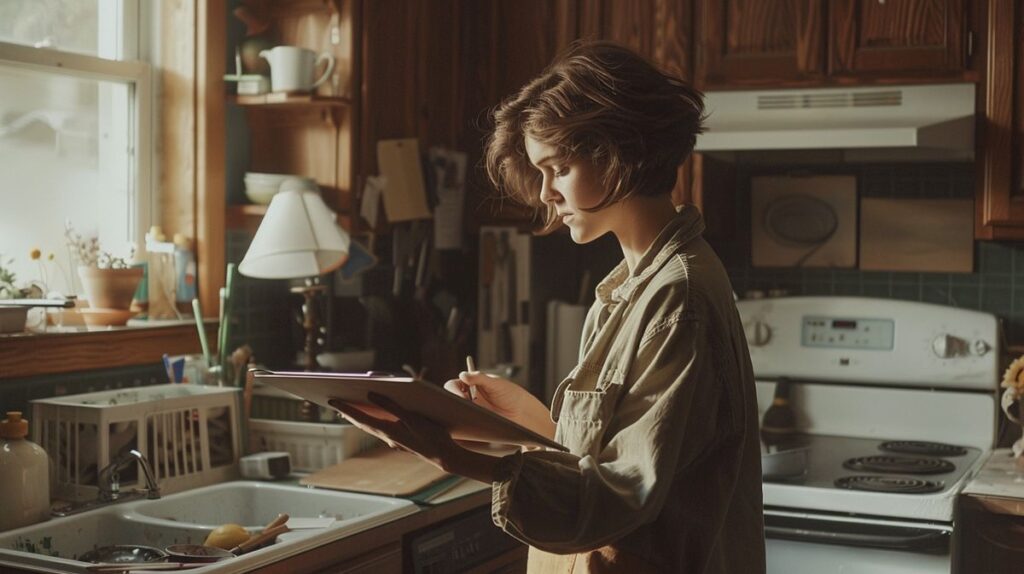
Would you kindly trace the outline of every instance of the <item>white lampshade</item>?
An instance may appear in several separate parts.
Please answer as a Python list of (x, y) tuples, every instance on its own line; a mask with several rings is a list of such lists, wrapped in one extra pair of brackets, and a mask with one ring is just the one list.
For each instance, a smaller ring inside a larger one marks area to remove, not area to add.
[(317, 193), (311, 191), (287, 190), (275, 194), (248, 250), (239, 266), (239, 272), (247, 276), (266, 279), (294, 279), (321, 275), (339, 268), (348, 258), (350, 239), (347, 233), (336, 223), (334, 212), (330, 210)]

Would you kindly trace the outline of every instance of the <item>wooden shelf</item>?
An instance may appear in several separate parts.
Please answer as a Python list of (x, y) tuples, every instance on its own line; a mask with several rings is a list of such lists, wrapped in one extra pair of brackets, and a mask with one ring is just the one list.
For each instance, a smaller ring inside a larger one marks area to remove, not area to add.
[(228, 95), (228, 101), (241, 106), (259, 106), (284, 108), (299, 107), (316, 107), (341, 108), (351, 106), (350, 98), (331, 96), (320, 96), (312, 94), (268, 93), (259, 95)]
[[(159, 364), (164, 353), (174, 355), (200, 352), (200, 346), (195, 323), (138, 327), (114, 328), (104, 331), (83, 331), (73, 332), (7, 335), (0, 338), (0, 363), (3, 367), (0, 379), (24, 377), (146, 364)], [(209, 337), (215, 337), (217, 322), (207, 320), (203, 323)]]

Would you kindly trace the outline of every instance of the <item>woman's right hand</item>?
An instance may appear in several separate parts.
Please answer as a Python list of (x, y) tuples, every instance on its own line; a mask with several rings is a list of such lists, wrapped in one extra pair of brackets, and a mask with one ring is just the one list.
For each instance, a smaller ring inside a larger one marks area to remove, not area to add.
[[(555, 425), (550, 416), (548, 408), (538, 399), (521, 386), (504, 378), (479, 372), (462, 371), (458, 378), (445, 382), (445, 389), (477, 404), (541, 435), (553, 439), (555, 432)], [(469, 386), (476, 386), (476, 400), (472, 399)]]

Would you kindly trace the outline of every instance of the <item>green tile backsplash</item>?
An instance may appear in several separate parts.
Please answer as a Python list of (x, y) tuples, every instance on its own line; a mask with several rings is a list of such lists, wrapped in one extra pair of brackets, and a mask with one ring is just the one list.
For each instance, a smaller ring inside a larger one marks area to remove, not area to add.
[[(771, 170), (737, 166), (737, 234), (727, 240), (711, 240), (726, 264), (736, 292), (741, 295), (752, 290), (768, 291), (780, 289), (792, 295), (848, 295), (902, 299), (977, 309), (993, 313), (1003, 319), (1008, 342), (1012, 344), (1024, 344), (1024, 243), (975, 242), (975, 272), (966, 274), (954, 273), (884, 272), (844, 269), (755, 268), (750, 265), (750, 176), (793, 171), (793, 166)], [(916, 198), (972, 198), (974, 194), (973, 164), (897, 164), (889, 165), (814, 167), (814, 172), (853, 174), (857, 176), (859, 197)]]

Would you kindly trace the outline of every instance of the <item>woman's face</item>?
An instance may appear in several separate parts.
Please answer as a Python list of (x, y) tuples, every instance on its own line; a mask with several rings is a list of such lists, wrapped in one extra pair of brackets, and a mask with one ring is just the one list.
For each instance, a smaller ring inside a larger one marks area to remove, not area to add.
[(540, 199), (545, 205), (552, 206), (558, 214), (562, 222), (569, 228), (572, 239), (579, 244), (587, 243), (600, 237), (611, 230), (613, 210), (606, 208), (596, 212), (588, 212), (583, 210), (597, 205), (605, 195), (598, 169), (588, 161), (579, 159), (568, 162), (563, 161), (555, 147), (536, 140), (528, 135), (525, 138), (525, 146), (529, 160), (542, 174)]

